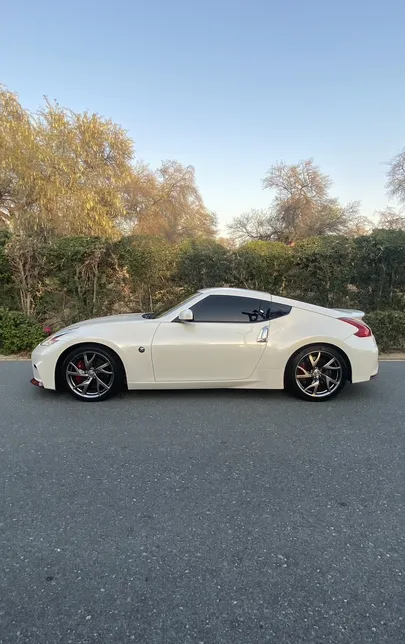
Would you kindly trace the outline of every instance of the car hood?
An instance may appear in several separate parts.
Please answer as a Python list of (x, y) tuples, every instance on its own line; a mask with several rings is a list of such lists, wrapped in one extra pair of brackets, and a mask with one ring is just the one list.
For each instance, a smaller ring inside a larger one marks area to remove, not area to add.
[(128, 322), (138, 322), (143, 321), (144, 323), (147, 319), (143, 317), (144, 313), (132, 313), (130, 314), (125, 314), (113, 315), (95, 318), (82, 321), (71, 325), (62, 330), (81, 328), (84, 326), (92, 326), (100, 324), (106, 324)]

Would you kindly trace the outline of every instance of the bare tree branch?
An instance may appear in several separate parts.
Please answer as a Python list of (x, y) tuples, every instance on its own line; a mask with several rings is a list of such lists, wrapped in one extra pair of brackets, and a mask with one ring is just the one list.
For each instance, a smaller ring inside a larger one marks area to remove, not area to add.
[(401, 203), (405, 203), (405, 148), (389, 162), (389, 169), (387, 175), (387, 181), (386, 185), (389, 196), (393, 198), (397, 198)]
[(245, 213), (236, 218), (228, 227), (233, 238), (239, 242), (250, 240), (275, 240), (287, 243), (307, 237), (331, 234), (348, 234), (359, 218), (359, 203), (354, 201), (342, 207), (337, 199), (330, 197), (329, 192), (331, 181), (329, 177), (321, 172), (311, 158), (294, 165), (287, 165), (283, 162), (278, 162), (270, 168), (263, 180), (263, 188), (273, 190), (274, 197), (268, 210)]
[(405, 230), (405, 211), (398, 210), (389, 207), (384, 210), (377, 213), (379, 217), (377, 227), (381, 229), (396, 230)]

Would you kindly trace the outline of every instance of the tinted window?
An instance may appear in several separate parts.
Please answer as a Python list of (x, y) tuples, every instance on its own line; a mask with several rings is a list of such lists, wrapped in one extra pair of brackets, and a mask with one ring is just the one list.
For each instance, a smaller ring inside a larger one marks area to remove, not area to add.
[(286, 315), (290, 313), (292, 307), (290, 306), (275, 302), (271, 302), (261, 301), (261, 311), (264, 315), (266, 320), (270, 320), (278, 318)]
[(195, 322), (235, 322), (240, 323), (259, 322), (265, 319), (264, 315), (260, 310), (260, 300), (242, 297), (221, 295), (211, 295), (197, 303), (192, 307)]

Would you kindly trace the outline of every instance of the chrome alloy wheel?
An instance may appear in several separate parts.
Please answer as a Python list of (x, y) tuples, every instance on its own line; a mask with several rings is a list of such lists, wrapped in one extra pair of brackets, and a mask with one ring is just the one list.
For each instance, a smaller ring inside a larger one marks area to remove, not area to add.
[(343, 375), (343, 367), (342, 363), (337, 356), (324, 350), (308, 352), (301, 358), (298, 363), (295, 370), (295, 380), (297, 385), (302, 392), (308, 396), (320, 398), (329, 396), (337, 390), (341, 384)]
[(114, 368), (109, 358), (101, 352), (95, 351), (84, 351), (86, 352), (76, 354), (67, 364), (65, 373), (66, 377), (66, 382), (74, 394), (86, 399), (96, 399), (105, 395), (111, 388), (114, 382)]

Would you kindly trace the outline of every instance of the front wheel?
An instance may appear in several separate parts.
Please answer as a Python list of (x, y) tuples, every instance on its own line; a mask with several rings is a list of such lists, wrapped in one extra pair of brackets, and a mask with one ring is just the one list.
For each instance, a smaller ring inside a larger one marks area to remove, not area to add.
[(285, 377), (286, 387), (295, 395), (303, 399), (316, 402), (328, 400), (337, 395), (343, 388), (348, 378), (348, 367), (346, 361), (339, 351), (332, 347), (320, 345), (313, 345), (303, 349), (292, 358), (287, 365)]
[(65, 359), (62, 366), (62, 375), (66, 388), (76, 398), (82, 401), (100, 401), (105, 399), (118, 391), (123, 383), (123, 369), (115, 354), (106, 348), (89, 345), (85, 345), (72, 350)]

